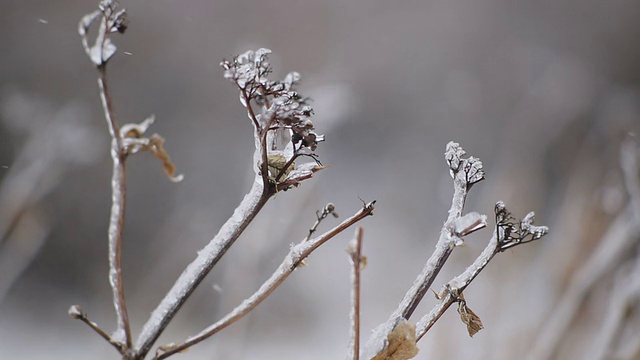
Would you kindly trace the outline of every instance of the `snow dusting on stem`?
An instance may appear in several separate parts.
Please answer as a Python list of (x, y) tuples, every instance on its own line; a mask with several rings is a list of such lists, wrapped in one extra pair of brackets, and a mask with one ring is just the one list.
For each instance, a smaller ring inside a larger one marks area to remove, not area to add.
[(432, 284), (436, 276), (444, 265), (455, 246), (462, 243), (461, 235), (456, 232), (456, 221), (461, 218), (467, 194), (472, 185), (484, 179), (484, 172), (482, 168), (482, 162), (475, 157), (463, 158), (466, 153), (458, 143), (450, 142), (446, 145), (445, 158), (449, 166), (449, 170), (454, 182), (454, 193), (451, 206), (448, 213), (448, 217), (444, 224), (434, 251), (427, 261), (411, 287), (407, 292), (397, 308), (386, 322), (376, 327), (365, 349), (366, 358), (371, 358), (380, 353), (388, 346), (387, 337), (402, 320), (408, 320)]
[[(114, 116), (113, 106), (106, 79), (106, 66), (110, 58), (115, 54), (116, 48), (111, 41), (109, 35), (114, 32), (124, 32), (126, 28), (126, 16), (124, 9), (119, 9), (117, 1), (102, 1), (97, 10), (83, 17), (80, 22), (78, 30), (86, 53), (97, 68), (99, 75), (98, 81), (101, 101), (111, 137), (111, 156), (113, 163), (113, 170), (111, 183), (112, 191), (112, 203), (108, 230), (109, 254), (109, 282), (112, 288), (114, 306), (117, 319), (117, 327), (113, 341), (123, 342), (128, 350), (131, 344), (131, 334), (124, 293), (121, 269), (122, 234), (124, 222), (126, 187), (125, 183), (126, 177), (125, 167), (126, 153), (124, 147), (119, 125)], [(94, 44), (89, 44), (88, 35), (89, 27), (100, 17), (100, 23)]]
[(152, 313), (142, 330), (135, 346), (135, 351), (141, 359), (148, 352), (155, 341), (190, 295), (245, 229), (271, 196), (263, 192), (262, 178), (257, 175), (251, 189), (231, 216), (220, 229), (218, 233), (198, 254), (196, 258), (183, 272), (170, 290)]
[(180, 344), (171, 344), (159, 347), (159, 353), (155, 355), (157, 359), (163, 359), (202, 341), (237, 321), (256, 307), (274, 291), (279, 285), (283, 283), (305, 258), (309, 256), (313, 251), (330, 239), (366, 217), (373, 214), (375, 201), (373, 201), (365, 204), (358, 212), (327, 232), (313, 239), (304, 239), (296, 245), (292, 246), (288, 254), (280, 265), (267, 281), (264, 282), (258, 290), (223, 318), (194, 336), (189, 338)]

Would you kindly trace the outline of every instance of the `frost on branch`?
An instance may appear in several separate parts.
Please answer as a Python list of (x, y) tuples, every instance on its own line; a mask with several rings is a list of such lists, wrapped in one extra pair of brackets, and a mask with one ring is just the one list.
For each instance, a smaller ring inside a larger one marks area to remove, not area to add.
[(472, 157), (465, 159), (462, 157), (466, 155), (466, 151), (457, 143), (451, 141), (446, 145), (445, 158), (449, 166), (451, 176), (455, 179), (455, 175), (461, 170), (464, 171), (465, 179), (468, 189), (474, 184), (484, 179), (485, 175), (482, 162), (478, 158)]
[[(225, 69), (224, 77), (236, 84), (240, 92), (239, 96), (241, 104), (247, 109), (247, 113), (256, 130), (256, 147), (261, 151), (260, 171), (265, 179), (272, 183), (279, 184), (291, 177), (287, 176), (296, 168), (293, 161), (299, 156), (308, 156), (320, 165), (314, 152), (319, 142), (324, 141), (324, 136), (316, 133), (313, 123), (310, 118), (314, 115), (313, 110), (308, 103), (308, 98), (302, 96), (294, 90), (300, 79), (300, 74), (296, 72), (289, 72), (282, 81), (273, 81), (268, 78), (272, 71), (268, 58), (271, 51), (263, 48), (256, 51), (248, 51), (229, 60), (224, 60), (220, 65)], [(268, 162), (266, 167), (263, 162)]]
[(483, 168), (482, 162), (477, 158), (471, 157), (464, 161), (464, 169), (466, 177), (467, 183), (470, 186), (484, 179), (485, 174)]
[(446, 160), (449, 165), (450, 171), (452, 178), (458, 170), (462, 161), (462, 156), (466, 155), (466, 151), (456, 142), (451, 141), (446, 145), (445, 156)]
[(499, 251), (503, 251), (514, 246), (539, 239), (548, 233), (549, 229), (547, 226), (542, 226), (532, 225), (535, 218), (534, 212), (528, 213), (519, 223), (506, 208), (504, 202), (500, 201), (495, 204), (496, 225), (499, 245)]

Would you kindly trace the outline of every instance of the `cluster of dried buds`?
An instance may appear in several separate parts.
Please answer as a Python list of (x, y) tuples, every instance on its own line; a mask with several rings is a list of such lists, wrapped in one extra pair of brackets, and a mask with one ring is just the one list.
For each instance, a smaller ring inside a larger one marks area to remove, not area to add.
[[(266, 138), (265, 132), (274, 131), (285, 137), (287, 141), (284, 146), (291, 144), (292, 155), (297, 154), (309, 155), (316, 149), (318, 142), (324, 141), (324, 136), (314, 132), (314, 126), (310, 118), (313, 114), (313, 110), (308, 104), (309, 99), (301, 96), (294, 90), (300, 79), (300, 74), (296, 72), (288, 73), (282, 81), (269, 80), (268, 76), (272, 71), (268, 58), (270, 50), (262, 48), (256, 51), (248, 51), (235, 57), (231, 60), (221, 62), (221, 66), (225, 69), (224, 77), (235, 83), (240, 91), (240, 101), (247, 109), (249, 117), (254, 124), (258, 133)], [(269, 150), (276, 150), (275, 137), (273, 135)]]

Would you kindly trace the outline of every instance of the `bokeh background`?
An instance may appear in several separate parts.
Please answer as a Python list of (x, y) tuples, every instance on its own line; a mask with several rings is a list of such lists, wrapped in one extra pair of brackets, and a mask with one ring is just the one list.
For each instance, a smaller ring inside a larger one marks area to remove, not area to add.
[[(454, 140), (484, 163), (488, 179), (472, 188), (466, 209), (491, 215), (496, 201), (503, 200), (519, 219), (532, 209), (552, 233), (540, 241), (499, 254), (465, 293), (468, 304), (482, 319), (486, 328), (471, 339), (453, 307), (421, 341), (419, 359), (515, 359), (530, 353), (558, 301), (595, 248), (608, 239), (604, 233), (629, 202), (620, 171), (620, 143), (640, 131), (640, 3), (632, 1), (429, 0), (425, 1), (246, 1), (159, 0), (122, 2), (131, 21), (126, 35), (113, 37), (119, 51), (107, 68), (119, 122), (139, 122), (154, 112), (157, 120), (151, 130), (167, 138), (166, 147), (185, 179), (180, 185), (168, 182), (154, 157), (146, 152), (128, 160), (128, 198), (123, 263), (129, 312), (135, 334), (186, 265), (215, 234), (252, 183), (252, 129), (232, 84), (223, 79), (219, 61), (250, 49), (270, 48), (275, 78), (294, 70), (303, 74), (301, 93), (313, 99), (316, 128), (328, 138), (317, 150), (322, 162), (333, 166), (270, 202), (179, 313), (157, 344), (176, 342), (216, 321), (259, 287), (315, 220), (315, 211), (332, 201), (343, 218), (358, 210), (363, 200), (378, 199), (376, 215), (362, 222), (369, 265), (363, 273), (363, 337), (391, 314), (433, 250), (450, 203), (452, 184), (442, 155), (447, 141)], [(0, 13), (0, 346), (4, 358), (39, 359), (115, 359), (118, 353), (83, 324), (67, 317), (68, 306), (79, 303), (102, 328), (113, 330), (115, 320), (107, 277), (107, 225), (110, 203), (109, 138), (98, 95), (96, 73), (83, 51), (76, 28), (80, 17), (96, 8), (97, 1), (9, 1)], [(353, 233), (351, 229), (316, 251), (303, 267), (249, 316), (176, 359), (334, 359), (346, 356), (349, 319), (349, 262), (344, 250)], [(580, 305), (579, 319), (563, 334), (558, 358), (583, 358), (593, 347), (619, 278), (626, 273), (611, 266)], [(483, 230), (456, 250), (433, 285), (435, 290), (470, 264), (487, 243), (492, 230)], [(416, 321), (437, 302), (428, 294), (414, 316)], [(637, 255), (631, 245), (615, 262), (621, 266)], [(632, 327), (639, 323), (632, 313), (625, 316)], [(328, 219), (320, 231), (336, 223)]]

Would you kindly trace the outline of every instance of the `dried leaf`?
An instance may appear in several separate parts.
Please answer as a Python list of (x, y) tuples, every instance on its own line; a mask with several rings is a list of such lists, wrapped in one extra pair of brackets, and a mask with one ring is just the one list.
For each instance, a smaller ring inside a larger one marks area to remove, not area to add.
[[(466, 305), (466, 301), (462, 298), (458, 303), (458, 312), (462, 321), (462, 322), (466, 324), (469, 335), (472, 337), (478, 332), (484, 328), (481, 319)], [(459, 295), (462, 297), (462, 294)]]
[(170, 181), (174, 182), (178, 182), (182, 181), (184, 177), (182, 174), (178, 175), (175, 175), (176, 171), (176, 167), (171, 160), (167, 152), (165, 151), (163, 146), (165, 139), (159, 135), (155, 134), (150, 137), (150, 149), (155, 156), (162, 162), (163, 169), (165, 173), (168, 177)]
[(288, 159), (284, 155), (280, 154), (270, 154), (267, 158), (269, 177), (269, 179), (275, 182), (277, 177), (283, 169), (285, 169), (283, 175), (278, 179), (282, 181), (286, 180), (291, 171), (295, 169), (295, 162), (290, 165), (286, 170), (285, 167), (287, 165)]
[(415, 330), (415, 325), (403, 319), (396, 326), (391, 333), (387, 335), (387, 346), (380, 352), (370, 360), (403, 360), (410, 359), (416, 356), (419, 350), (416, 345)]
[(155, 116), (156, 115), (152, 114), (139, 124), (131, 123), (125, 124), (121, 126), (120, 131), (121, 137), (126, 138), (124, 137), (131, 138), (141, 138), (147, 130), (155, 121)]
[(365, 269), (368, 263), (368, 258), (365, 256), (361, 256), (360, 259), (360, 269), (361, 271)]

